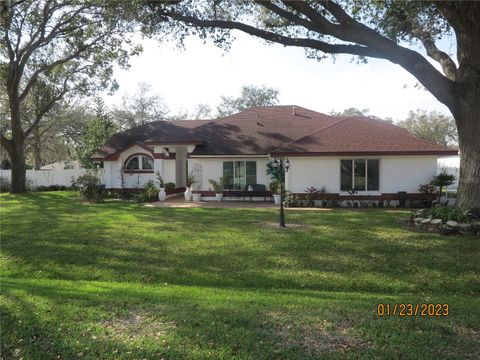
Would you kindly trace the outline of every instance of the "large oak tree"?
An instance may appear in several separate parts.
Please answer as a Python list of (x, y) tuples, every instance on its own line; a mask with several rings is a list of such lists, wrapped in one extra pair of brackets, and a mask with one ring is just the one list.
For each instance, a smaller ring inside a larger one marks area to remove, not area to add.
[[(132, 22), (127, 20), (119, 11), (120, 3), (98, 0), (7, 0), (0, 3), (0, 90), (8, 97), (9, 126), (1, 128), (0, 139), (2, 148), (8, 152), (12, 166), (12, 192), (25, 192), (26, 169), (25, 156), (26, 140), (31, 136), (51, 109), (68, 94), (78, 94), (87, 95), (97, 90), (107, 88), (114, 89), (116, 84), (112, 77), (114, 63), (127, 66), (128, 56), (138, 51), (132, 46), (128, 36), (132, 29)], [(33, 91), (40, 95), (34, 112), (27, 107)], [(28, 118), (28, 114), (35, 114), (33, 118)]]
[[(461, 207), (480, 207), (480, 6), (480, 2), (416, 1), (279, 1), (251, 1), (215, 0), (200, 2), (192, 0), (166, 2), (149, 1), (143, 9), (151, 15), (150, 30), (157, 33), (166, 31), (181, 39), (188, 34), (196, 33), (203, 37), (211, 37), (217, 44), (229, 46), (229, 30), (236, 29), (273, 43), (306, 48), (308, 56), (321, 58), (328, 54), (353, 54), (363, 59), (367, 57), (385, 59), (402, 67), (411, 74), (442, 103), (448, 107), (454, 117), (458, 130), (461, 167), (457, 205)], [(456, 40), (457, 53), (453, 56), (438, 46), (438, 40), (448, 34), (453, 34)], [(424, 49), (415, 51), (411, 44), (419, 44)]]

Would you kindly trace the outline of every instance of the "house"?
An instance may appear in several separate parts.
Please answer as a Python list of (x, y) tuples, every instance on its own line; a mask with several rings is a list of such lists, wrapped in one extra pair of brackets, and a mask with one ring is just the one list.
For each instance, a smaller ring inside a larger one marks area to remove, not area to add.
[(42, 170), (76, 170), (83, 169), (83, 167), (78, 160), (64, 160), (62, 161), (61, 161), (45, 165), (40, 168)]
[(354, 187), (358, 192), (356, 196), (372, 199), (396, 199), (400, 190), (412, 194), (418, 193), (419, 184), (427, 183), (437, 172), (437, 158), (445, 156), (457, 155), (459, 151), (417, 138), (401, 128), (384, 121), (363, 117), (333, 117), (297, 106), (271, 106), (253, 108), (227, 117), (211, 120), (156, 121), (116, 134), (92, 156), (92, 160), (104, 162), (106, 188), (117, 189), (141, 187), (147, 180), (155, 180), (155, 174), (158, 170), (167, 182), (173, 182), (179, 190), (185, 186), (187, 174), (192, 174), (196, 179), (195, 189), (205, 197), (213, 195), (208, 180), (223, 177), (226, 183), (226, 198), (229, 190), (243, 189), (250, 184), (268, 184), (272, 181), (266, 173), (267, 163), (274, 158), (289, 158), (290, 168), (286, 176), (286, 189), (295, 193), (304, 193), (308, 186), (325, 187), (330, 198), (342, 198)]

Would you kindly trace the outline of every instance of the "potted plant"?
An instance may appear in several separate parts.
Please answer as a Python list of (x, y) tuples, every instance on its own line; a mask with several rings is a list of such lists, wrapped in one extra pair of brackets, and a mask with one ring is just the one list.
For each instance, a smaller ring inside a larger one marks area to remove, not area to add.
[(192, 187), (195, 182), (195, 179), (193, 175), (191, 174), (190, 173), (187, 177), (186, 182), (186, 189), (184, 195), (186, 201), (191, 201), (192, 199)]
[(159, 193), (158, 194), (158, 200), (160, 201), (164, 201), (166, 197), (165, 188), (165, 183), (163, 178), (158, 170), (157, 169), (156, 175), (160, 189)]
[(198, 191), (193, 191), (192, 196), (193, 201), (197, 202), (201, 201), (201, 193)]
[(280, 182), (278, 179), (274, 179), (270, 184), (269, 186), (274, 200), (274, 204), (276, 205), (280, 205), (281, 198), (280, 191)]
[(208, 180), (211, 185), (212, 185), (213, 189), (215, 192), (215, 196), (217, 201), (222, 201), (223, 197), (223, 179), (221, 176), (218, 182), (212, 179), (210, 179)]

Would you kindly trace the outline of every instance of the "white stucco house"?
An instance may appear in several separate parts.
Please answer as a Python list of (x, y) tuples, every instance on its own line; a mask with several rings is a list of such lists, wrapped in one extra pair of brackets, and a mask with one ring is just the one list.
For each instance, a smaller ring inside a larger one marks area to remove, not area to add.
[(226, 180), (225, 195), (228, 200), (229, 191), (242, 190), (250, 184), (263, 184), (268, 186), (271, 181), (266, 172), (268, 162), (275, 158), (289, 158), (290, 168), (285, 179), (287, 191), (302, 194), (309, 186), (325, 187), (330, 198), (342, 198), (353, 188), (358, 191), (357, 197), (372, 199), (395, 199), (398, 192), (404, 191), (410, 194), (418, 194), (419, 185), (429, 182), (437, 172), (437, 161), (439, 157), (458, 155), (457, 150), (428, 142), (409, 134), (406, 130), (384, 121), (362, 117), (333, 117), (297, 106), (271, 106), (253, 108), (227, 117), (211, 120), (158, 121), (116, 134), (92, 156), (93, 160), (103, 162), (105, 171), (105, 187), (112, 189), (127, 189), (140, 187), (149, 180), (156, 180), (155, 174), (158, 170), (166, 182), (173, 182), (179, 190), (185, 186), (187, 174), (192, 174), (196, 181), (194, 190), (200, 191), (205, 198), (214, 195), (208, 180), (222, 177)]

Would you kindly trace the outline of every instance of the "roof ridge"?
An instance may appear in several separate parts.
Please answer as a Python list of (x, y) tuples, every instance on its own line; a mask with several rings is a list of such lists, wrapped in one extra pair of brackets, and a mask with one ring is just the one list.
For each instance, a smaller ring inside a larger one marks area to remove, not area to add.
[[(279, 148), (278, 148), (273, 151), (278, 151), (283, 149), (288, 146), (304, 138), (315, 135), (321, 132), (337, 125), (349, 119), (350, 118), (346, 117), (338, 121), (333, 124), (327, 126), (311, 133), (307, 135), (300, 136), (300, 137)], [(328, 116), (332, 118), (336, 118), (335, 117), (327, 115)]]

